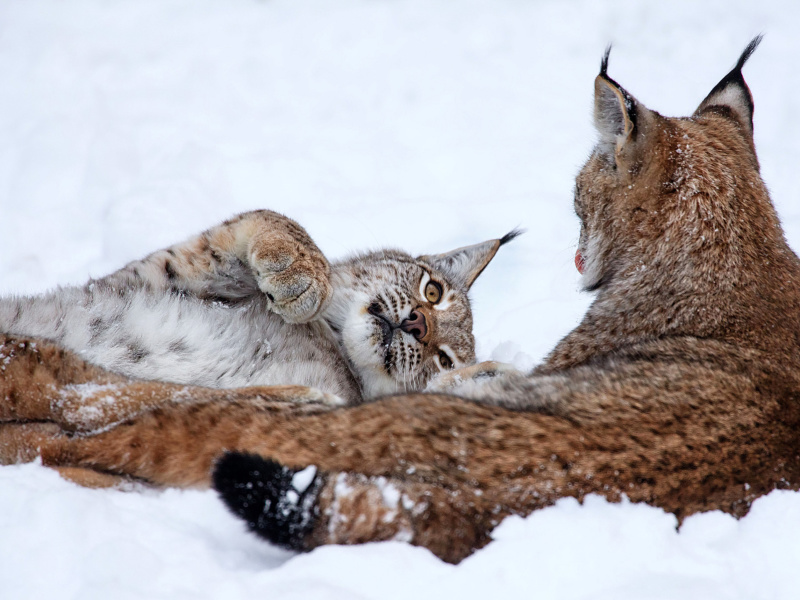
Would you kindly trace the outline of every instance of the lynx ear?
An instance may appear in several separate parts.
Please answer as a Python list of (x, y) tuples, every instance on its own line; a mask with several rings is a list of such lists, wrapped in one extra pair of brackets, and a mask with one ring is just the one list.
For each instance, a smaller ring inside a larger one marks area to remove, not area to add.
[(621, 148), (635, 136), (638, 128), (639, 106), (635, 99), (617, 83), (607, 75), (608, 62), (611, 46), (608, 46), (601, 62), (601, 70), (595, 81), (595, 94), (594, 117), (595, 125), (600, 135), (600, 151), (604, 154), (614, 157), (617, 151)]
[(741, 70), (760, 43), (764, 36), (760, 35), (754, 38), (747, 46), (740, 57), (735, 67), (717, 84), (703, 101), (695, 112), (695, 117), (707, 111), (715, 110), (734, 118), (752, 135), (753, 131), (753, 112), (754, 106), (752, 96), (748, 87), (744, 80)]
[(493, 258), (500, 247), (520, 235), (523, 230), (513, 230), (501, 238), (457, 249), (447, 253), (421, 256), (417, 259), (442, 273), (452, 284), (465, 290), (469, 289), (477, 278)]

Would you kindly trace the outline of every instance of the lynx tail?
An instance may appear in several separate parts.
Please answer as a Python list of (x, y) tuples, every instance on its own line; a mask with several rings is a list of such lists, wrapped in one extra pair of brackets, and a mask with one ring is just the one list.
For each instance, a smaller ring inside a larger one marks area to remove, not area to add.
[(302, 471), (297, 471), (256, 455), (243, 453), (226, 453), (216, 464), (213, 473), (213, 486), (229, 509), (244, 520), (251, 531), (277, 545), (292, 550), (302, 550), (306, 539), (311, 532), (317, 517), (317, 497), (321, 488), (321, 479), (311, 467)]

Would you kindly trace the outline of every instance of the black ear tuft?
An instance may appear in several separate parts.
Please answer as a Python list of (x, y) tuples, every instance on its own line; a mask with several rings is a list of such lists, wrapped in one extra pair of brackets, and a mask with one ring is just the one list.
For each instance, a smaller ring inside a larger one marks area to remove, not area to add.
[(754, 38), (750, 42), (745, 49), (740, 57), (734, 70), (741, 71), (744, 65), (754, 52), (760, 44), (763, 39), (764, 35), (760, 34)]
[(612, 157), (619, 141), (625, 142), (637, 135), (639, 105), (633, 97), (613, 79), (608, 76), (608, 62), (611, 49), (610, 44), (606, 49), (601, 61), (601, 67), (599, 75), (595, 79), (595, 104), (594, 113), (595, 125), (600, 135), (600, 151)]
[(603, 56), (601, 60), (601, 66), (599, 76), (603, 78), (611, 84), (621, 93), (628, 111), (634, 111), (634, 121), (635, 119), (635, 107), (636, 103), (632, 96), (613, 79), (608, 76), (608, 66), (610, 53), (612, 48), (612, 44), (609, 44), (606, 48)]
[(516, 228), (506, 234), (499, 239), (499, 246), (502, 246), (518, 237), (527, 231), (524, 229)]
[(516, 229), (508, 233), (500, 239), (489, 240), (481, 243), (459, 248), (450, 252), (434, 255), (424, 255), (417, 258), (434, 269), (453, 285), (465, 291), (469, 290), (473, 283), (493, 258), (501, 246), (509, 242), (520, 235), (524, 231)]
[(764, 35), (758, 35), (749, 43), (740, 56), (735, 66), (711, 91), (700, 105), (695, 113), (697, 115), (714, 107), (723, 114), (733, 113), (733, 117), (738, 119), (748, 130), (752, 135), (753, 127), (753, 116), (754, 106), (752, 96), (742, 74), (742, 68), (762, 41)]
[(306, 539), (313, 529), (318, 513), (317, 499), (321, 486), (321, 478), (316, 475), (316, 469), (312, 467), (299, 471), (285, 467), (276, 462), (256, 455), (232, 452), (224, 454), (217, 462), (212, 473), (212, 485), (230, 510), (245, 521), (249, 529), (261, 537), (275, 544), (291, 550), (304, 550)]
[(607, 74), (610, 52), (612, 48), (612, 43), (607, 46), (601, 61), (600, 76), (607, 78)]

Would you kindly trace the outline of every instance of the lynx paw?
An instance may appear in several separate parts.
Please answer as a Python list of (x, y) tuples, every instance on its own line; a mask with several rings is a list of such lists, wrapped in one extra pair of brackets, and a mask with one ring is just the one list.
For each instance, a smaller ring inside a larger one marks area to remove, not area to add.
[(299, 403), (316, 403), (331, 407), (338, 407), (347, 406), (348, 402), (344, 399), (336, 395), (314, 388), (307, 388), (305, 392), (296, 398), (295, 401)]
[(290, 238), (272, 236), (261, 243), (253, 244), (249, 259), (259, 287), (266, 295), (270, 303), (270, 309), (291, 323), (305, 323), (317, 316), (326, 305), (332, 291), (329, 281), (329, 270), (327, 262), (321, 254), (313, 248), (304, 248), (298, 243)]
[(510, 364), (493, 361), (486, 361), (471, 366), (444, 372), (429, 382), (424, 391), (437, 393), (457, 393), (460, 388), (466, 385), (473, 385), (499, 377), (509, 373), (519, 373), (517, 369)]

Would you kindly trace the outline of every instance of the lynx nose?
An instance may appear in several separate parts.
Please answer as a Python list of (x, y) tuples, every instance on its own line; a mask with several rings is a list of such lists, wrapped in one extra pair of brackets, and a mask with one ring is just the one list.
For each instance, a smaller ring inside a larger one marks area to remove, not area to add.
[(585, 266), (585, 260), (580, 250), (576, 250), (575, 259), (575, 264), (576, 268), (580, 274), (583, 274)]
[(423, 313), (417, 310), (413, 310), (407, 319), (406, 319), (400, 324), (399, 328), (403, 331), (412, 335), (418, 340), (425, 338), (428, 332), (427, 322)]

